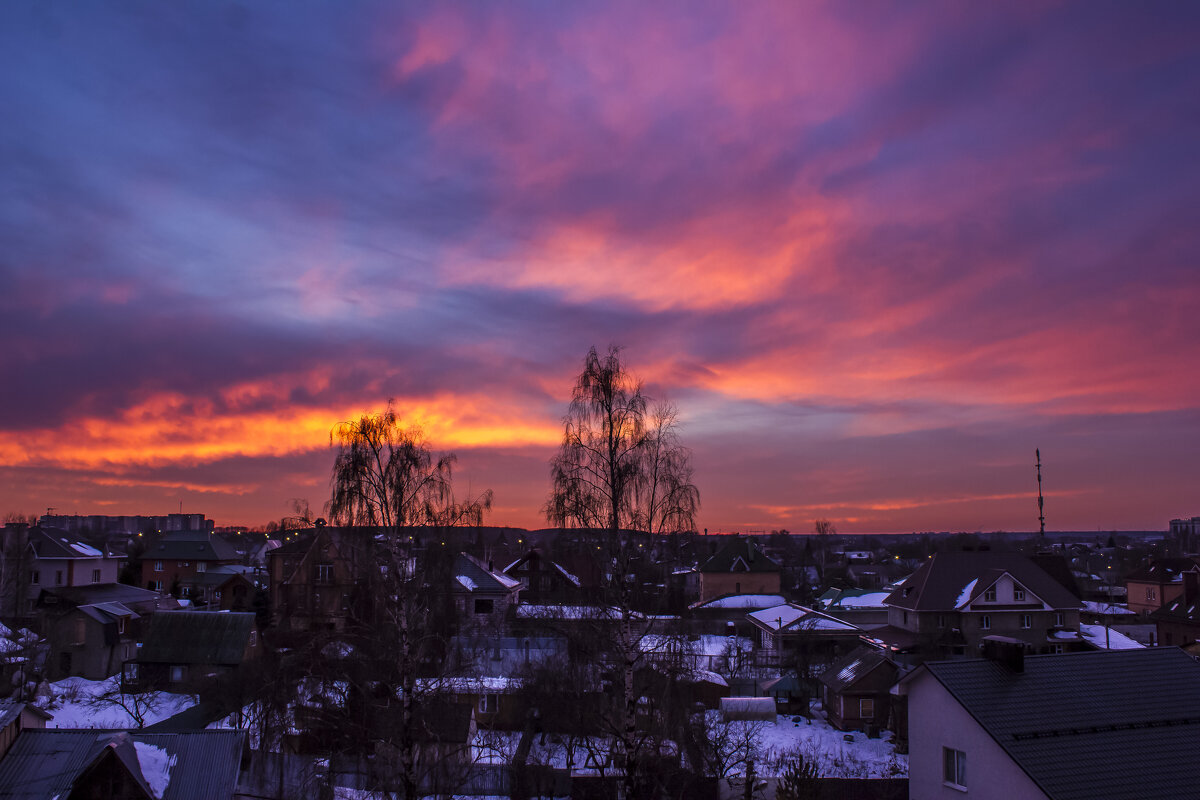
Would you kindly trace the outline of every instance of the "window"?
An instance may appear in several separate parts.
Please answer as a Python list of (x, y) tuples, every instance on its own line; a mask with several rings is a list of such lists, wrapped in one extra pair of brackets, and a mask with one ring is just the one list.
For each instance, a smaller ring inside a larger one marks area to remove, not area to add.
[(1032, 627), (1031, 622), (1031, 615), (1027, 614), (1023, 614), (1021, 617), (1021, 629), (1029, 629)]
[(101, 570), (97, 569), (92, 570), (92, 576), (91, 583), (99, 583), (101, 579)]
[(1064, 645), (1058, 644), (1051, 646), (1051, 654), (1063, 654), (1065, 651)]
[(30, 581), (32, 585), (40, 585), (40, 572), (35, 570), (31, 572)]
[(177, 562), (179, 568), (184, 568), (189, 566), (189, 562), (185, 561), (179, 561), (181, 562)]
[(906, 624), (908, 623), (908, 612), (903, 610), (902, 615), (903, 623)]
[(1061, 612), (1056, 612), (1054, 616), (1054, 625), (1058, 627), (1064, 627), (1064, 614)]
[(124, 677), (127, 682), (137, 682), (139, 675), (139, 665), (135, 662), (124, 664)]
[(1026, 592), (1024, 588), (1018, 585), (1014, 585), (1014, 601), (1019, 602), (1026, 600)]
[(163, 572), (163, 562), (161, 561), (154, 562), (153, 570), (156, 572)]
[(937, 628), (941, 629), (945, 628), (945, 615), (937, 615)]
[(859, 700), (859, 716), (863, 719), (874, 719), (875, 714), (874, 703), (874, 699), (868, 698), (863, 698)]
[(86, 627), (85, 622), (82, 618), (75, 621), (74, 632), (74, 644), (78, 646), (86, 645)]
[(1157, 598), (1156, 587), (1147, 587), (1145, 592), (1147, 601), (1155, 601)]
[(126, 625), (125, 623), (126, 621), (124, 617), (119, 617), (117, 620), (117, 626), (118, 634), (125, 634)]
[(994, 586), (987, 589), (984, 594), (984, 600), (988, 602), (995, 602), (997, 598), (996, 588)]
[(55, 574), (55, 585), (59, 586), (63, 585), (63, 574), (64, 574), (62, 570), (57, 570)]
[(148, 588), (153, 591), (161, 592), (163, 587), (162, 581), (148, 581)]
[(980, 626), (982, 630), (990, 630), (991, 626), (991, 621), (989, 615), (983, 615), (980, 622)]
[(333, 565), (330, 563), (322, 563), (316, 565), (316, 581), (319, 583), (330, 583), (333, 579)]
[(494, 607), (494, 601), (491, 599), (476, 599), (474, 602), (474, 614), (489, 614), (493, 613)]
[(943, 747), (943, 761), (944, 767), (943, 774), (944, 782), (956, 787), (965, 788), (965, 752)]
[(190, 597), (191, 593), (191, 586), (183, 586), (181, 590), (182, 597)]
[(196, 573), (201, 573), (206, 572), (207, 566), (207, 562), (197, 562), (195, 569)]
[(478, 708), (480, 713), (496, 713), (498, 706), (498, 695), (493, 693), (482, 695), (479, 701)]
[(175, 665), (170, 667), (170, 681), (174, 683), (182, 682), (186, 679), (187, 671), (186, 666)]

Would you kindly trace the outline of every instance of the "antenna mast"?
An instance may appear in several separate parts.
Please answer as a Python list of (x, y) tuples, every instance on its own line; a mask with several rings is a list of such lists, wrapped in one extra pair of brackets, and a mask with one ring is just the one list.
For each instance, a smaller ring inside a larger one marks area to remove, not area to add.
[(1044, 538), (1045, 532), (1044, 502), (1042, 491), (1042, 483), (1040, 453), (1040, 448), (1036, 448), (1035, 453), (1037, 460), (1038, 502), (1040, 532), (1040, 536)]

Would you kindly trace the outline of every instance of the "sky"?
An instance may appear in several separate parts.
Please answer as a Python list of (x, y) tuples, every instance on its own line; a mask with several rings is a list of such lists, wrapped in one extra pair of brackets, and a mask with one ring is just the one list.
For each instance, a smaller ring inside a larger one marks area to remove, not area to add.
[(438, 451), (456, 452), (459, 493), (495, 490), (491, 524), (539, 527), (572, 383), (589, 348), (617, 345), (651, 397), (677, 404), (703, 504), (697, 526), (714, 531), (809, 530), (823, 517), (845, 532), (1037, 529), (1035, 448), (1041, 448), (1049, 530), (1165, 529), (1170, 518), (1200, 514), (1200, 93), (1199, 7), (1183, 3), (546, 3), (3, 3), (0, 17), (0, 513), (205, 513), (220, 524), (260, 525), (287, 514), (295, 497), (319, 509), (328, 498), (332, 426), (393, 402)]

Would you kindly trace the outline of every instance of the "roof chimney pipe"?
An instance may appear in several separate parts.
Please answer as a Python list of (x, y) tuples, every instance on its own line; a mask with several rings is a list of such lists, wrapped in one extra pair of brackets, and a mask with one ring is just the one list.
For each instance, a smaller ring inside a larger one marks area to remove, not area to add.
[(988, 636), (983, 638), (983, 657), (998, 664), (1010, 673), (1019, 674), (1024, 672), (1024, 655), (1026, 646), (1023, 641), (1009, 637), (999, 636)]

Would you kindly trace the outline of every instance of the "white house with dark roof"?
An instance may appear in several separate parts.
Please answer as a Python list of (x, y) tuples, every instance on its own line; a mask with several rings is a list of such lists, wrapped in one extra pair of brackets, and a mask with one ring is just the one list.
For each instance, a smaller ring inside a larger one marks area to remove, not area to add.
[(919, 800), (975, 798), (1002, 800), (1124, 800), (1128, 798), (1179, 798), (1200, 796), (1196, 767), (1200, 762), (1200, 664), (1177, 647), (1027, 656), (1021, 641), (989, 641), (988, 658), (928, 662), (899, 681), (900, 692), (908, 697), (909, 779), (910, 797)]

